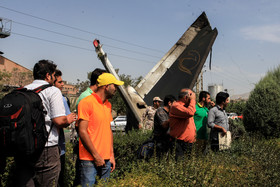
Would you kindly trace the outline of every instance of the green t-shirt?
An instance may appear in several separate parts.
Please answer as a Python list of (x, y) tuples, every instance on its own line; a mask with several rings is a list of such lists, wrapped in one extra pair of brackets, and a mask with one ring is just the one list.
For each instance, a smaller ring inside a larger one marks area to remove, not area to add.
[(83, 92), (82, 92), (78, 99), (76, 103), (76, 108), (78, 112), (78, 105), (81, 100), (86, 97), (92, 94), (93, 92), (89, 87)]
[(196, 138), (199, 139), (203, 139), (207, 140), (208, 139), (207, 126), (208, 111), (209, 111), (206, 107), (202, 107), (198, 102), (196, 105), (196, 111), (194, 116), (194, 120), (196, 127)]

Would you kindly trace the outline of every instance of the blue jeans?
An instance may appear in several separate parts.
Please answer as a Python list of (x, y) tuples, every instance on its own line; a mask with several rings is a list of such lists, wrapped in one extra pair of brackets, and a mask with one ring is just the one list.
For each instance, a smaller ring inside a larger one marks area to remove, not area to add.
[(96, 167), (93, 161), (81, 160), (80, 159), (81, 183), (82, 187), (84, 187), (93, 186), (96, 182), (96, 178), (97, 174), (100, 178), (100, 179), (104, 179), (105, 181), (110, 177), (111, 169), (111, 163), (109, 160), (105, 160), (105, 166), (103, 167)]

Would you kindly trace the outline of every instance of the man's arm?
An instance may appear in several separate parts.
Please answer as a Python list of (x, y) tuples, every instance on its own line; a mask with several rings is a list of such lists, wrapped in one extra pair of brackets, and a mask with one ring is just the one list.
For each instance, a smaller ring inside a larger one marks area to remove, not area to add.
[(73, 122), (76, 120), (76, 114), (74, 113), (72, 113), (66, 116), (60, 116), (52, 119), (52, 122), (59, 128), (63, 128), (68, 126)]
[(162, 123), (162, 127), (165, 129), (168, 129), (169, 127), (169, 119), (167, 120)]
[(170, 114), (170, 116), (177, 118), (181, 118), (183, 119), (193, 117), (196, 111), (195, 105), (196, 103), (197, 102), (193, 99), (192, 98), (188, 107), (187, 107), (183, 105), (176, 105), (175, 107), (171, 107)]
[(156, 120), (157, 120), (159, 125), (161, 125), (164, 129), (168, 129), (169, 125), (169, 115), (168, 115), (162, 110), (157, 110), (154, 117), (154, 122), (156, 125)]
[(207, 123), (209, 128), (214, 128), (224, 133), (221, 135), (225, 135), (227, 131), (226, 132), (225, 128), (221, 127), (222, 126), (217, 125), (214, 123), (215, 117), (215, 113), (214, 109), (211, 109), (208, 114), (208, 123)]
[(87, 131), (88, 125), (88, 121), (80, 119), (78, 123), (79, 130), (79, 134), (80, 140), (81, 140), (83, 145), (88, 152), (93, 156), (94, 160), (93, 160), (97, 167), (103, 166), (105, 165), (105, 161), (104, 160), (98, 153), (91, 141)]

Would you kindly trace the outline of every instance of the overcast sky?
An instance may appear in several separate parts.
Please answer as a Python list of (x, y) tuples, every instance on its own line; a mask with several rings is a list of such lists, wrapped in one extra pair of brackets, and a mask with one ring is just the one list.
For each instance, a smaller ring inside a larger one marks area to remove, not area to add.
[(280, 0), (160, 0), (105, 0), (101, 1), (89, 0), (50, 0), (46, 1), (38, 0), (0, 0), (0, 17), (12, 20), (11, 35), (4, 39), (0, 39), (0, 51), (4, 52), (5, 57), (32, 70), (35, 63), (41, 59), (49, 59), (54, 61), (63, 73), (63, 79), (76, 84), (77, 79), (86, 80), (87, 73), (98, 67), (103, 68), (101, 62), (97, 59), (92, 42), (95, 38), (99, 39), (113, 66), (120, 69), (120, 73), (128, 74), (135, 78), (139, 76), (145, 76), (152, 68), (177, 41), (186, 30), (204, 10), (212, 27), (218, 28), (218, 35), (213, 46), (212, 61), (212, 69), (209, 71), (209, 59), (205, 60), (204, 89), (210, 84), (220, 84), (232, 94), (241, 94), (251, 91), (256, 83), (268, 72), (280, 64)]

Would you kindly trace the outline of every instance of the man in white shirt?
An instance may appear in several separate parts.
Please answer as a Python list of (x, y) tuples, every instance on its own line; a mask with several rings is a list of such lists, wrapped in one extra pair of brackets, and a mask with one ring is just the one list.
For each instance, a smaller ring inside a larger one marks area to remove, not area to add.
[[(15, 158), (16, 162), (17, 172), (16, 176), (17, 180), (16, 179), (17, 186), (57, 186), (60, 169), (60, 151), (58, 146), (59, 128), (66, 127), (75, 120), (76, 116), (74, 113), (72, 113), (66, 116), (61, 91), (57, 87), (51, 86), (39, 92), (41, 98), (45, 109), (47, 113), (45, 116), (45, 120), (46, 128), (49, 133), (48, 140), (42, 153), (39, 158), (33, 166), (31, 163), (26, 163), (23, 159), (19, 158)], [(25, 88), (30, 89), (34, 89), (42, 85), (49, 84), (53, 85), (55, 79), (54, 74), (56, 69), (56, 65), (51, 61), (45, 60), (41, 60), (34, 65), (33, 71), (34, 81), (30, 84), (25, 86)]]

